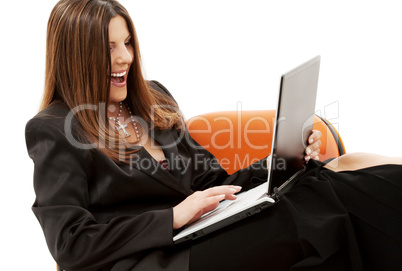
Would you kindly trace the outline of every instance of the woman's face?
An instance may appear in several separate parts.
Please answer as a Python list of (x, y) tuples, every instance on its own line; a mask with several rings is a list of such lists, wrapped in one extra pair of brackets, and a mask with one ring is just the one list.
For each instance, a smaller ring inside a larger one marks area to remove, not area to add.
[(110, 81), (111, 83), (110, 89), (109, 102), (118, 102), (122, 101), (126, 98), (127, 94), (127, 77), (134, 55), (134, 49), (131, 44), (131, 40), (132, 38), (127, 26), (125, 19), (119, 15), (113, 18), (112, 18), (109, 24), (109, 41), (111, 60), (111, 77)]

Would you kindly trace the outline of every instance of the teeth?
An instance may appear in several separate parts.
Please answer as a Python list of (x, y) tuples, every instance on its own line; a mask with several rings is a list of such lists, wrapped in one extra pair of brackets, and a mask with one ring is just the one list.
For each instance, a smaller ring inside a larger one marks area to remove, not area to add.
[(121, 77), (125, 75), (126, 73), (126, 71), (125, 71), (121, 73), (111, 73), (111, 76), (114, 77)]

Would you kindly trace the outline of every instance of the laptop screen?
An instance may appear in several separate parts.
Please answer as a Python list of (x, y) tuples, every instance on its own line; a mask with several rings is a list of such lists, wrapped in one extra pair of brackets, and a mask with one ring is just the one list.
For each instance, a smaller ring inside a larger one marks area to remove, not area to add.
[(268, 176), (268, 194), (271, 195), (275, 187), (279, 188), (288, 179), (303, 168), (304, 162), (304, 151), (308, 144), (308, 138), (312, 131), (313, 125), (320, 64), (320, 55), (309, 61), (283, 75), (282, 74), (275, 121), (274, 133), (272, 139), (272, 153), (270, 169)]

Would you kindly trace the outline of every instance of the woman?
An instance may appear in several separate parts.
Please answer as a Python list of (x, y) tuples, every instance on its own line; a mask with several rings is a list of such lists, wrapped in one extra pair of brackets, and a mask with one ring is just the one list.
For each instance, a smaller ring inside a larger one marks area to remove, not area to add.
[[(177, 105), (170, 93), (159, 82), (146, 82), (141, 73), (140, 56), (134, 27), (128, 13), (118, 2), (111, 0), (60, 0), (53, 9), (48, 22), (45, 91), (40, 113), (28, 122), (25, 130), (28, 151), (35, 164), (34, 183), (36, 198), (33, 209), (44, 231), (49, 250), (61, 268), (69, 270), (243, 270), (247, 268), (251, 270), (326, 269), (356, 270), (382, 263), (391, 267), (399, 262), (393, 258), (392, 251), (401, 252), (401, 238), (398, 230), (372, 219), (370, 215), (388, 221), (391, 216), (400, 224), (401, 212), (397, 201), (401, 190), (397, 179), (402, 173), (402, 166), (380, 164), (402, 164), (402, 160), (368, 155), (348, 155), (334, 160), (325, 166), (314, 160), (319, 153), (320, 133), (312, 133), (307, 150), (308, 170), (298, 185), (273, 207), (249, 219), (242, 221), (197, 241), (173, 246), (173, 236), (177, 230), (197, 219), (203, 214), (214, 209), (222, 199), (236, 199), (235, 193), (252, 187), (266, 179), (267, 171), (265, 159), (230, 176), (220, 167), (207, 167), (216, 160), (211, 154), (203, 149), (188, 135)], [(379, 198), (383, 204), (368, 204), (375, 207), (373, 212), (360, 207), (365, 195)], [(393, 250), (371, 258), (371, 253), (378, 252), (372, 240), (381, 240), (382, 248)]]

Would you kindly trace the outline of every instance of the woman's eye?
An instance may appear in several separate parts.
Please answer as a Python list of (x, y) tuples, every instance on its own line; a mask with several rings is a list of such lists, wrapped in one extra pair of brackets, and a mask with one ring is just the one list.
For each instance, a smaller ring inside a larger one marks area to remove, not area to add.
[(125, 46), (130, 46), (131, 45), (131, 41), (127, 41), (129, 42), (125, 42)]

